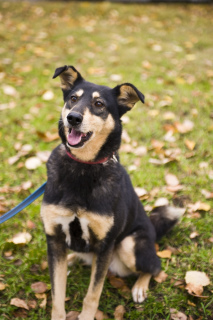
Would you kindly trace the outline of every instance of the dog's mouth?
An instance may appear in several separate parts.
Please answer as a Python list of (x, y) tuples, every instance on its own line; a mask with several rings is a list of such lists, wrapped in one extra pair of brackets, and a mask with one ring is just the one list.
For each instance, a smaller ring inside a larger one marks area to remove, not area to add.
[(80, 147), (84, 145), (84, 143), (90, 139), (92, 135), (92, 133), (90, 130), (88, 133), (84, 133), (76, 130), (73, 128), (69, 128), (69, 131), (67, 137), (67, 142), (69, 146), (77, 148), (78, 147)]

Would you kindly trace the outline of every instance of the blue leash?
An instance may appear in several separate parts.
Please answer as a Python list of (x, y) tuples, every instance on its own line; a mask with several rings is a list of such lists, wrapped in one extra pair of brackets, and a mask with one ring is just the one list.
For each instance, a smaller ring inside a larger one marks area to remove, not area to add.
[(32, 203), (32, 202), (43, 194), (45, 190), (46, 182), (45, 183), (40, 186), (40, 187), (24, 200), (14, 208), (6, 213), (2, 216), (0, 218), (0, 224), (8, 220), (14, 216), (19, 212)]

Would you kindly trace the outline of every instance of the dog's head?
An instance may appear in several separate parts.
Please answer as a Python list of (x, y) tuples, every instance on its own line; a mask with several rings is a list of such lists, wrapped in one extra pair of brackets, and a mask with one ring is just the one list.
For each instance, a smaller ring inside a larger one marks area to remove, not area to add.
[(133, 84), (127, 83), (119, 85), (112, 89), (106, 86), (97, 85), (84, 80), (79, 72), (72, 66), (65, 66), (56, 69), (53, 78), (60, 76), (62, 89), (64, 98), (64, 105), (59, 123), (59, 134), (68, 151), (82, 161), (92, 161), (102, 157), (111, 156), (113, 152), (117, 151), (120, 145), (121, 137), (121, 124), (120, 117), (134, 106), (136, 102), (140, 100), (144, 103), (144, 96)]

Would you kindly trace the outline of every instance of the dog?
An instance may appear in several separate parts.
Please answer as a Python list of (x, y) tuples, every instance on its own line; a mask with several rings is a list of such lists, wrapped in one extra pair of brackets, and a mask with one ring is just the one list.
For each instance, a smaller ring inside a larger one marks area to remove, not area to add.
[(47, 163), (47, 169), (48, 177), (41, 209), (41, 215), (47, 239), (48, 262), (51, 281), (52, 295), (52, 311), (51, 320), (66, 320), (65, 297), (67, 274), (67, 250), (70, 249), (75, 252), (70, 256), (70, 261), (80, 258), (91, 265), (91, 278), (88, 290), (83, 302), (83, 307), (78, 320), (93, 320), (98, 307), (101, 293), (108, 270), (121, 277), (133, 274), (138, 275), (138, 279), (132, 289), (133, 302), (140, 303), (146, 298), (149, 284), (151, 277), (157, 275), (161, 269), (161, 263), (155, 249), (155, 242), (174, 226), (180, 217), (180, 213), (177, 208), (166, 206), (155, 209), (148, 217), (132, 186), (129, 176), (119, 161), (118, 150), (121, 144), (122, 124), (121, 119), (122, 115), (133, 108), (136, 102), (140, 101), (144, 103), (144, 96), (132, 83), (124, 83), (113, 88), (92, 83), (85, 80), (73, 66), (65, 66), (56, 69), (53, 78), (60, 77), (64, 103), (58, 127), (62, 143), (54, 149)]

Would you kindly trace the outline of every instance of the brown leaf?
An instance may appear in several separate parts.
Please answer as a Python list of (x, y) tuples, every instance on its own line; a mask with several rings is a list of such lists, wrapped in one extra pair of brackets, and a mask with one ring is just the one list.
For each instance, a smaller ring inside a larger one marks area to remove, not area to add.
[(173, 174), (168, 173), (168, 174), (165, 175), (165, 180), (167, 185), (173, 187), (175, 187), (179, 185), (179, 181), (177, 177)]
[(108, 278), (110, 282), (111, 285), (115, 288), (120, 290), (121, 295), (125, 297), (125, 298), (129, 298), (130, 296), (131, 291), (129, 287), (128, 287), (123, 279), (113, 276), (115, 275), (109, 274), (108, 273)]
[(197, 237), (198, 235), (199, 237), (199, 233), (195, 231), (191, 233), (189, 237), (191, 238), (189, 239), (193, 239)]
[(19, 308), (23, 308), (27, 310), (29, 310), (29, 308), (27, 304), (24, 300), (17, 298), (13, 298), (12, 300), (11, 298), (10, 305), (13, 305)]
[(5, 289), (7, 285), (1, 282), (0, 283), (0, 291), (6, 290)]
[(114, 319), (117, 320), (123, 320), (124, 313), (126, 312), (126, 311), (123, 305), (120, 305), (116, 307), (114, 314)]
[(35, 309), (37, 307), (37, 303), (36, 300), (29, 300), (28, 303), (27, 302), (29, 308), (31, 309)]
[(192, 121), (188, 120), (184, 120), (184, 122), (182, 123), (177, 122), (176, 121), (175, 126), (178, 132), (183, 134), (192, 131), (193, 127), (194, 127), (194, 123)]
[(41, 167), (42, 162), (41, 162), (40, 158), (36, 157), (32, 157), (28, 158), (25, 162), (25, 167), (29, 170), (34, 170), (38, 168), (40, 165)]
[(102, 312), (103, 311), (97, 310), (96, 314), (95, 315), (95, 320), (103, 320), (108, 318), (109, 317)]
[(31, 286), (31, 288), (35, 293), (40, 294), (46, 292), (48, 289), (47, 284), (43, 282), (35, 282), (37, 283), (33, 283)]
[(146, 197), (148, 193), (147, 192), (144, 188), (136, 187), (134, 189), (137, 195), (141, 200), (142, 197), (143, 199), (145, 195)]
[(21, 232), (19, 233), (15, 235), (14, 235), (12, 239), (7, 240), (7, 242), (11, 242), (15, 244), (26, 244), (30, 242), (32, 238), (31, 234), (30, 234), (27, 232)]
[(184, 141), (187, 148), (191, 151), (193, 151), (195, 147), (196, 143), (194, 141), (186, 139), (185, 141)]
[(202, 296), (201, 295), (203, 291), (203, 286), (205, 286), (209, 285), (210, 281), (208, 277), (204, 272), (196, 271), (188, 271), (185, 276), (185, 280), (187, 285), (186, 288), (186, 290), (190, 293), (188, 294), (193, 294), (193, 293), (198, 296)]
[(167, 279), (168, 275), (162, 270), (158, 275), (154, 277), (154, 280), (159, 283), (161, 283), (165, 281)]
[(169, 205), (169, 202), (167, 198), (166, 198), (160, 197), (162, 198), (158, 198), (155, 202), (154, 207), (159, 207), (167, 205)]
[(166, 258), (170, 259), (172, 254), (171, 250), (165, 249), (167, 250), (159, 251), (158, 250), (157, 255), (161, 258)]
[(171, 319), (174, 320), (187, 320), (187, 316), (183, 313), (179, 311), (175, 310), (177, 309), (171, 308), (170, 311), (171, 315)]
[(59, 139), (58, 133), (52, 133), (48, 132), (48, 131), (44, 133), (40, 131), (36, 131), (37, 135), (44, 141), (47, 142), (51, 142)]
[(70, 311), (66, 316), (66, 320), (78, 320), (78, 316), (80, 313), (76, 311)]
[(201, 192), (205, 197), (207, 199), (213, 199), (213, 192), (207, 191), (209, 190), (202, 189)]

